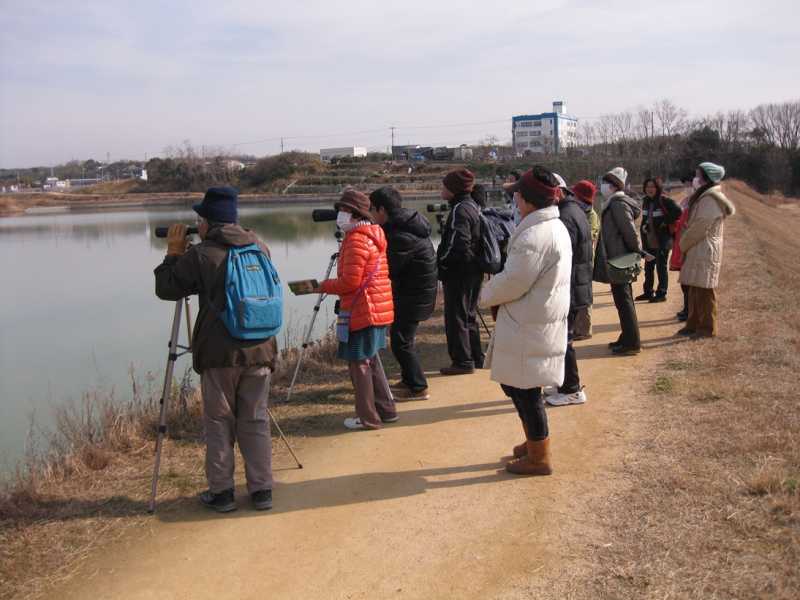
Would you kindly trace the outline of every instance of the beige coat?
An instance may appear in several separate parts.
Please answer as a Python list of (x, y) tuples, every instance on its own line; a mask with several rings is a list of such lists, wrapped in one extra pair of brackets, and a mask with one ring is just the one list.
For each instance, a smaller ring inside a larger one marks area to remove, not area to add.
[(567, 343), (567, 320), (570, 304), (570, 284), (572, 264), (572, 251), (569, 233), (559, 218), (559, 210), (555, 205), (532, 212), (520, 222), (510, 240), (507, 261), (503, 270), (483, 285), (478, 304), (485, 308), (499, 306), (489, 359), (492, 380), (521, 389), (562, 384), (564, 377), (564, 360)]
[(704, 192), (690, 208), (685, 230), (680, 235), (679, 244), (684, 260), (680, 273), (679, 282), (684, 285), (709, 289), (717, 288), (722, 263), (724, 219), (735, 214), (735, 208), (723, 193), (719, 185), (715, 185)]

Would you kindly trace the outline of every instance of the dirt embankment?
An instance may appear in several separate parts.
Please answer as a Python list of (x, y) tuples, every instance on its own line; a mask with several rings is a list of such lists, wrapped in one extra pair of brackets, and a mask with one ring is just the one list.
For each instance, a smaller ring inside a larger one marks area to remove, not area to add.
[[(42, 517), (0, 527), (0, 597), (107, 598), (464, 598), (796, 598), (800, 589), (800, 413), (793, 374), (800, 372), (800, 316), (796, 299), (800, 276), (792, 243), (800, 223), (800, 210), (769, 207), (734, 185), (727, 190), (740, 212), (727, 223), (724, 271), (719, 291), (721, 331), (718, 339), (693, 342), (675, 336), (680, 295), (674, 273), (668, 304), (637, 304), (645, 352), (633, 358), (611, 357), (606, 345), (619, 331), (608, 287), (596, 285), (594, 338), (578, 344), (579, 367), (590, 400), (585, 405), (549, 410), (555, 474), (548, 478), (515, 478), (502, 471), (503, 457), (520, 438), (518, 418), (486, 371), (463, 377), (430, 379), (432, 400), (400, 405), (400, 421), (379, 431), (351, 433), (341, 429), (341, 419), (352, 412), (350, 385), (341, 369), (328, 372), (325, 393), (306, 403), (275, 408), (306, 468), (297, 471), (281, 443), (275, 439), (275, 508), (267, 514), (249, 510), (243, 489), (239, 489), (240, 510), (227, 518), (209, 514), (196, 505), (193, 494), (203, 487), (202, 447), (190, 439), (170, 440), (165, 455), (162, 502), (156, 518), (143, 516), (151, 458), (149, 445), (137, 450), (67, 498), (55, 489), (39, 498)], [(433, 369), (446, 362), (440, 315), (423, 325), (419, 342), (425, 366)]]

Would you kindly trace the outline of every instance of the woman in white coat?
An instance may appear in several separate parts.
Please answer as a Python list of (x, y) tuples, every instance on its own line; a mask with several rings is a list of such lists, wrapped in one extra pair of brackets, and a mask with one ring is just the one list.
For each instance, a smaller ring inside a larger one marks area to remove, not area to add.
[(541, 167), (534, 167), (514, 183), (505, 185), (513, 194), (522, 219), (509, 242), (508, 258), (503, 271), (490, 279), (481, 290), (479, 306), (492, 308), (496, 323), (491, 350), (491, 379), (500, 383), (503, 390), (513, 401), (521, 419), (526, 438), (524, 443), (514, 448), (514, 459), (505, 466), (509, 472), (528, 475), (549, 475), (552, 471), (549, 454), (549, 432), (542, 394), (542, 386), (561, 386), (564, 378), (564, 360), (567, 344), (567, 320), (570, 304), (570, 280), (572, 264), (570, 237), (560, 218), (557, 206), (558, 182), (549, 171)]

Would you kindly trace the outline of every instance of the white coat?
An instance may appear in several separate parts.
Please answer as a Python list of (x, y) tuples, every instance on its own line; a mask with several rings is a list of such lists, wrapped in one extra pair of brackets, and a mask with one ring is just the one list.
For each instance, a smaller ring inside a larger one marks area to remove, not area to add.
[(694, 287), (713, 289), (717, 287), (722, 264), (724, 224), (726, 218), (735, 214), (735, 207), (723, 193), (719, 184), (707, 189), (690, 207), (686, 226), (679, 239), (679, 247), (684, 256), (679, 279), (681, 284)]
[(484, 285), (479, 298), (479, 305), (484, 308), (499, 306), (491, 350), (491, 380), (521, 389), (562, 384), (564, 377), (564, 361), (567, 343), (567, 318), (570, 306), (570, 283), (572, 256), (570, 237), (559, 217), (559, 211), (556, 205), (529, 213), (519, 224), (509, 242), (508, 258), (503, 271), (493, 277)]

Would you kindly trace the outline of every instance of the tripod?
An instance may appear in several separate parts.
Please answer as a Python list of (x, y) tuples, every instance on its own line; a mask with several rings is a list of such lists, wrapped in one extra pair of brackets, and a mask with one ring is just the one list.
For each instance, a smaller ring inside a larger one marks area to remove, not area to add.
[[(189, 296), (175, 302), (175, 306), (170, 338), (168, 346), (169, 350), (160, 404), (159, 425), (158, 423), (154, 467), (148, 513), (154, 513), (156, 500), (157, 488), (164, 437), (167, 431), (166, 420), (175, 364), (178, 357), (191, 353), (192, 337), (190, 303)], [(303, 468), (273, 414), (267, 405), (268, 415), (298, 466), (299, 469)], [(185, 305), (188, 346), (184, 346), (178, 343), (182, 312)]]

